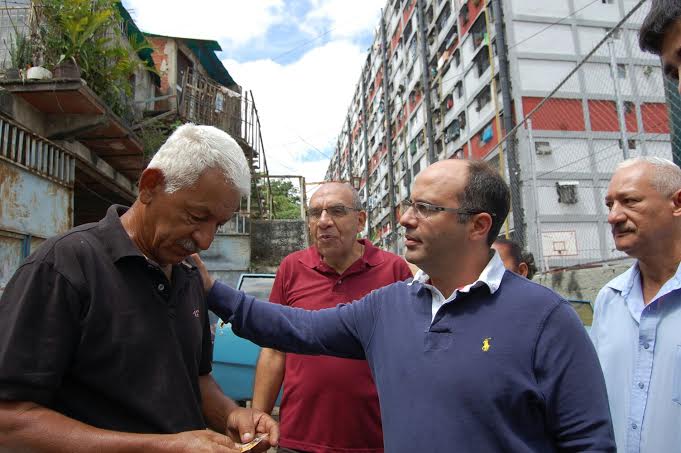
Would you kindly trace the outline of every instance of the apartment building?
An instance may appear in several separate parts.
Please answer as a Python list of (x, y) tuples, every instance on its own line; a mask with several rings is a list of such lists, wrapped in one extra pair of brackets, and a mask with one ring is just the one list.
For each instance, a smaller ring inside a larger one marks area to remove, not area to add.
[[(386, 4), (325, 178), (332, 180), (355, 180), (370, 215), (365, 234), (383, 247), (402, 253), (399, 201), (409, 197), (411, 183), (420, 170), (436, 160), (462, 157), (488, 160), (505, 174), (513, 193), (512, 216), (503, 232), (523, 242), (535, 255), (544, 269), (610, 260), (623, 256), (614, 249), (603, 202), (606, 187), (615, 165), (625, 157), (650, 154), (671, 158), (669, 120), (659, 60), (638, 50), (637, 33), (648, 7), (641, 1), (626, 0), (389, 0)], [(519, 126), (511, 139), (500, 142), (515, 125)], [(523, 120), (539, 106), (528, 122)]]

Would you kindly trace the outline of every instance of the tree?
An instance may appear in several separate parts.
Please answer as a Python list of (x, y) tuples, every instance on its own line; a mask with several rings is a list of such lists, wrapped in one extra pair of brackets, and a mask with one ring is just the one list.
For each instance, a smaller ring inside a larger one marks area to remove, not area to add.
[[(270, 217), (274, 219), (300, 219), (300, 193), (298, 188), (294, 186), (292, 182), (288, 180), (278, 179), (271, 179), (269, 186), (271, 189), (273, 203), (273, 211)], [(268, 186), (264, 178), (259, 180), (260, 184), (259, 186), (260, 192), (264, 197), (267, 194)], [(258, 206), (257, 199), (252, 199), (251, 204), (253, 208)], [(266, 209), (266, 198), (262, 203)], [(259, 217), (253, 213), (251, 217)], [(254, 192), (252, 196), (256, 196)]]

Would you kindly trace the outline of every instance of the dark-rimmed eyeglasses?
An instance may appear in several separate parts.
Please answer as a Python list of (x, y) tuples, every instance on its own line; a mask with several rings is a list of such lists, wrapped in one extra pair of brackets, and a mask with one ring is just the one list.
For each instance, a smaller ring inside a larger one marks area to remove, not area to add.
[[(406, 213), (410, 208), (414, 208), (415, 217), (423, 219), (428, 218), (433, 215), (440, 212), (452, 212), (457, 214), (472, 215), (488, 212), (480, 209), (473, 209), (457, 208), (445, 207), (422, 202), (413, 202), (409, 200), (403, 200), (400, 204), (402, 214)], [(495, 217), (494, 213), (488, 213), (490, 216)]]
[(319, 219), (324, 211), (326, 211), (328, 215), (334, 218), (339, 218), (344, 217), (353, 211), (359, 211), (360, 209), (355, 208), (342, 205), (334, 205), (324, 208), (310, 208), (306, 211), (308, 218), (315, 220)]

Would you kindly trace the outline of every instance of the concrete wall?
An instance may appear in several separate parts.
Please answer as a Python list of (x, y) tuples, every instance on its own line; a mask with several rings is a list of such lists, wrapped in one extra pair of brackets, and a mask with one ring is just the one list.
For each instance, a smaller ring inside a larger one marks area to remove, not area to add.
[(534, 281), (550, 288), (557, 292), (567, 299), (588, 301), (593, 303), (598, 293), (603, 286), (612, 279), (626, 271), (631, 265), (633, 261), (629, 259), (597, 267), (574, 270), (558, 271), (535, 276)]
[(308, 244), (307, 238), (308, 232), (307, 226), (305, 220), (272, 220), (251, 221), (251, 241), (252, 257), (251, 264), (253, 268), (261, 268), (264, 266), (277, 266), (285, 256), (293, 252), (306, 248)]

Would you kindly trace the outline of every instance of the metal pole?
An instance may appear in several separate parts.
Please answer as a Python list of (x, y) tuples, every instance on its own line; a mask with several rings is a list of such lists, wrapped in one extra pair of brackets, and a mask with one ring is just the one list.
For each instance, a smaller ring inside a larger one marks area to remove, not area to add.
[(536, 233), (537, 249), (540, 266), (540, 271), (544, 271), (549, 269), (544, 263), (543, 250), (543, 245), (541, 233), (541, 224), (539, 218), (538, 191), (536, 164), (535, 148), (532, 125), (532, 120), (528, 118), (526, 122), (528, 131), (530, 162), (531, 167), (530, 169), (532, 177), (533, 197), (534, 208), (533, 210)]
[[(512, 131), (514, 127), (509, 65), (504, 26), (502, 5), (500, 0), (492, 0), (495, 15), (494, 19), (497, 48), (499, 63), (499, 81), (502, 93), (504, 131)], [(505, 154), (508, 165), (510, 187), (518, 189), (518, 195), (512, 194), (511, 199), (511, 208), (513, 213), (515, 236), (517, 242), (524, 247), (526, 239), (524, 211), (522, 205), (522, 199), (520, 195), (521, 179), (517, 152), (516, 133), (507, 134), (505, 142), (506, 152), (502, 154), (500, 149), (500, 159)], [(501, 130), (499, 130), (499, 136), (501, 136)]]
[(353, 151), (352, 144), (352, 133), (350, 116), (348, 113), (347, 117), (348, 139), (348, 159), (347, 163), (348, 167), (348, 178), (352, 186), (353, 172), (353, 166), (352, 155)]
[(671, 139), (672, 161), (681, 167), (681, 98), (678, 91), (678, 86), (669, 80), (664, 81), (669, 117), (669, 123), (671, 135)]
[(428, 47), (426, 34), (426, 30), (424, 6), (424, 0), (417, 0), (417, 10), (418, 32), (421, 50), (422, 77), (422, 81), (424, 93), (424, 103), (426, 115), (426, 133), (428, 144), (428, 164), (434, 163), (437, 159), (434, 148), (434, 136), (432, 116), (432, 106), (430, 82), (430, 75), (428, 70), (429, 62)]
[(625, 160), (629, 158), (629, 152), (625, 118), (624, 113), (624, 108), (620, 90), (617, 72), (617, 65), (614, 44), (614, 40), (611, 36), (607, 43), (610, 54), (611, 75), (613, 79), (616, 101), (616, 105), (618, 116), (622, 146), (623, 153), (623, 157)]
[[(498, 136), (501, 137), (501, 125), (500, 112), (497, 93), (495, 73), (495, 63), (490, 34), (490, 25), (488, 8), (484, 0), (483, 1), (483, 10), (485, 21), (485, 26), (487, 37), (487, 48), (488, 59), (490, 66), (491, 81), (490, 83), (492, 100), (495, 112), (495, 124)], [(504, 148), (500, 140), (498, 145), (499, 165), (499, 172), (504, 180), (506, 176), (506, 166)], [(504, 236), (509, 239), (509, 218), (507, 217), (504, 222)]]
[(388, 171), (389, 197), (391, 234), (392, 238), (391, 243), (391, 249), (395, 254), (397, 251), (397, 245), (396, 236), (397, 222), (395, 209), (394, 167), (392, 145), (391, 106), (388, 92), (389, 88), (388, 80), (389, 76), (388, 71), (388, 53), (384, 12), (381, 10), (381, 33), (383, 65), (383, 98), (384, 106), (383, 119), (385, 123), (385, 144), (387, 148)]
[(364, 71), (361, 76), (361, 104), (363, 145), (364, 151), (365, 181), (365, 188), (367, 207), (366, 205), (367, 220), (366, 218), (367, 226), (367, 238), (371, 238), (371, 211), (369, 189), (369, 179), (370, 175), (369, 166), (369, 155), (367, 122), (366, 95), (366, 83)]

